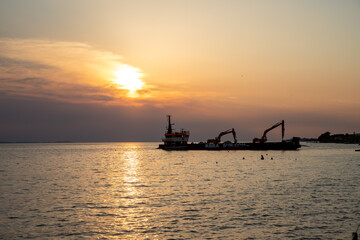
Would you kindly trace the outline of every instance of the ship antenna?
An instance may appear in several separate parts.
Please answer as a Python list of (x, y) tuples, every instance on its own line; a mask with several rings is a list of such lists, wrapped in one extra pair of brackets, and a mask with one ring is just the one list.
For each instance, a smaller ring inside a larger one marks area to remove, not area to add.
[(167, 134), (172, 134), (172, 126), (173, 124), (171, 122), (171, 116), (169, 115), (167, 115), (168, 121), (168, 127), (167, 131), (168, 129)]

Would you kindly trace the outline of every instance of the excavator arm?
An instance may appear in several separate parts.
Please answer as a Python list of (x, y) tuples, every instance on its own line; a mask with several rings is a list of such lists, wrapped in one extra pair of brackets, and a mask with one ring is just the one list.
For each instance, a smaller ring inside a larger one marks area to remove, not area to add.
[(236, 133), (233, 127), (232, 129), (230, 129), (220, 133), (215, 139), (208, 139), (207, 142), (210, 143), (219, 143), (221, 141), (221, 137), (227, 134), (232, 133), (234, 138), (234, 142), (236, 143), (237, 142)]
[(285, 129), (284, 124), (284, 120), (282, 120), (271, 127), (265, 130), (262, 137), (260, 139), (258, 138), (254, 138), (253, 141), (255, 143), (257, 142), (264, 143), (268, 140), (267, 139), (266, 134), (270, 131), (279, 126), (282, 125), (282, 139), (283, 141)]

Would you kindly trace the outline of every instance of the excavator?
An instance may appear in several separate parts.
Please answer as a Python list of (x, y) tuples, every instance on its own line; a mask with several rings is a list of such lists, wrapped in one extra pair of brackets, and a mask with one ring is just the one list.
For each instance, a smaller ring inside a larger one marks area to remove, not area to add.
[(282, 120), (271, 127), (265, 130), (262, 137), (260, 138), (255, 138), (253, 139), (253, 143), (265, 143), (267, 140), (266, 134), (270, 131), (279, 126), (282, 125), (282, 141), (284, 137), (285, 128), (284, 124), (284, 120)]
[(235, 143), (237, 143), (236, 133), (233, 127), (232, 129), (230, 129), (220, 133), (217, 137), (214, 138), (216, 139), (208, 139), (207, 142), (208, 143), (218, 144), (221, 140), (221, 137), (227, 134), (231, 133), (233, 134), (234, 142)]

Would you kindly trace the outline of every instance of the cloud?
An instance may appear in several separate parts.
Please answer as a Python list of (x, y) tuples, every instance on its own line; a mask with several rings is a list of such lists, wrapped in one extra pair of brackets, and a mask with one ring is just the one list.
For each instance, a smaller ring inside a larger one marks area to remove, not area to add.
[[(8, 58), (4, 57), (0, 57), (0, 65), (3, 71), (6, 72), (10, 73), (14, 73), (16, 72), (11, 72), (12, 69), (20, 68), (39, 69), (52, 68), (51, 66), (44, 64), (28, 61), (17, 59)], [(2, 51), (4, 50), (3, 46), (2, 48), (1, 46)], [(0, 39), (0, 43), (2, 43), (1, 41)]]
[(60, 42), (44, 40), (24, 39), (0, 39), (0, 80), (1, 82), (0, 91), (13, 95), (26, 96), (30, 96), (55, 99), (59, 101), (78, 102), (105, 102), (117, 100), (119, 104), (126, 101), (126, 91), (117, 88), (111, 80), (112, 72), (118, 66), (124, 65), (121, 56), (109, 52), (98, 50), (87, 44), (74, 42)]
[(0, 78), (1, 84), (0, 91), (9, 95), (37, 97), (61, 101), (81, 103), (100, 102), (108, 104), (138, 106), (146, 105), (159, 107), (163, 108), (177, 106), (189, 107), (189, 101), (193, 107), (198, 105), (204, 99), (209, 99), (208, 104), (213, 104), (211, 98), (221, 95), (225, 98), (224, 94), (206, 91), (205, 89), (189, 91), (188, 87), (170, 81), (165, 84), (155, 85), (142, 79), (145, 83), (144, 88), (137, 91), (138, 97), (129, 99), (129, 91), (116, 84), (114, 79), (118, 70), (124, 67), (138, 69), (124, 62), (124, 57), (108, 51), (99, 50), (86, 43), (56, 41), (33, 39), (15, 39), (1, 38), (0, 43)]
[(108, 51), (99, 50), (86, 43), (56, 41), (33, 39), (15, 39), (1, 38), (0, 43), (0, 77), (2, 84), (0, 91), (6, 92), (13, 95), (30, 96), (55, 99), (61, 101), (85, 103), (90, 102), (106, 102), (110, 104), (131, 105), (135, 106), (144, 105), (151, 105), (159, 107), (166, 107), (181, 106), (194, 108), (196, 105), (198, 110), (204, 109), (203, 105), (205, 101), (207, 106), (214, 105), (221, 101), (232, 101), (227, 94), (219, 91), (211, 91), (203, 87), (200, 89), (183, 83), (168, 81), (154, 85), (147, 79), (143, 80), (145, 84), (143, 89), (137, 91), (138, 98), (127, 98), (128, 91), (123, 89), (113, 81), (117, 70), (130, 65), (125, 62), (123, 57)]

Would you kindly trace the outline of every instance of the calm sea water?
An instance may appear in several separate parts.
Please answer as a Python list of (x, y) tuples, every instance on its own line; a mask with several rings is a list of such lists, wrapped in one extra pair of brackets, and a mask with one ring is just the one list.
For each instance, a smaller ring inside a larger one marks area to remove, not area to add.
[[(354, 152), (360, 145), (304, 143), (309, 146), (297, 151), (184, 151), (170, 152), (156, 149), (158, 143), (106, 143), (70, 144), (0, 144), (0, 239), (34, 238), (39, 239), (350, 239), (360, 221), (360, 152)], [(266, 159), (260, 160), (262, 154)]]

